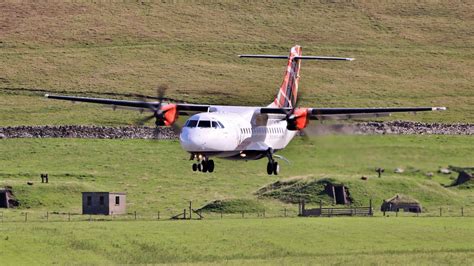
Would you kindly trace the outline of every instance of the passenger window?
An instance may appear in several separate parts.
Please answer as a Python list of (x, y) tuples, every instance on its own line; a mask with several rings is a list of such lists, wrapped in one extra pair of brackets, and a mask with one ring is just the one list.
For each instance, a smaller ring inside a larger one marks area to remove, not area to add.
[(198, 122), (197, 120), (188, 120), (185, 126), (185, 127), (189, 127), (192, 128), (196, 127), (196, 126)]
[(201, 128), (210, 128), (211, 126), (211, 121), (205, 120), (200, 120), (198, 124), (198, 127)]
[(217, 123), (221, 126), (219, 127), (224, 128), (224, 126), (221, 122), (217, 121)]
[(212, 127), (215, 128), (219, 128), (219, 126), (217, 122), (215, 121), (210, 122), (212, 123)]

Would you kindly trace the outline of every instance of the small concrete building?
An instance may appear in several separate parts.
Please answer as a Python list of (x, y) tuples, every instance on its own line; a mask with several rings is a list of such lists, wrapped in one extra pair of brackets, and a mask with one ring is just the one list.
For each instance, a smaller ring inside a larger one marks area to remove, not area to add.
[(82, 200), (83, 214), (98, 214), (107, 215), (126, 214), (126, 193), (116, 192), (82, 192)]
[(384, 212), (397, 212), (401, 210), (405, 212), (409, 212), (420, 213), (422, 212), (422, 207), (420, 203), (416, 200), (404, 195), (398, 195), (398, 194), (386, 200), (385, 199), (381, 206), (381, 211)]

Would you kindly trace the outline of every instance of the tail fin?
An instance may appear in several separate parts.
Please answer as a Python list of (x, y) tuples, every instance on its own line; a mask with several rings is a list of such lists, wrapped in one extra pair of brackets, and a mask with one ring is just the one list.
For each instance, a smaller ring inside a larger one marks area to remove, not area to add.
[(299, 58), (302, 54), (302, 48), (297, 45), (292, 47), (288, 58), (287, 69), (286, 68), (284, 79), (281, 85), (278, 93), (274, 101), (270, 106), (282, 108), (286, 107), (293, 108), (296, 103), (298, 92), (299, 74), (301, 61)]
[(243, 55), (239, 55), (239, 57), (246, 58), (255, 58), (278, 59), (288, 59), (287, 67), (284, 78), (274, 102), (269, 105), (269, 107), (286, 108), (294, 108), (296, 104), (297, 100), (298, 92), (299, 74), (301, 61), (302, 59), (309, 60), (338, 60), (351, 61), (355, 59), (351, 58), (336, 57), (320, 56), (302, 56), (302, 49), (299, 45), (295, 45), (295, 46), (291, 48), (289, 56), (275, 55), (251, 55), (247, 54)]

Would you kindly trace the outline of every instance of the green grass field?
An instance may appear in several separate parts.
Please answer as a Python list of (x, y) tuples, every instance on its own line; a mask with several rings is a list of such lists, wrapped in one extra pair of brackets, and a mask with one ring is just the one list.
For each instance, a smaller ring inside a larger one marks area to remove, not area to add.
[(165, 83), (170, 85), (169, 96), (192, 102), (218, 104), (263, 105), (271, 102), (281, 82), (285, 65), (284, 61), (238, 59), (236, 54), (247, 53), (287, 54), (293, 44), (303, 45), (304, 54), (348, 56), (357, 58), (355, 62), (303, 62), (300, 87), (303, 94), (302, 105), (323, 107), (412, 106), (448, 106), (449, 112), (412, 115), (397, 115), (394, 119), (452, 122), (474, 122), (474, 96), (472, 90), (474, 66), (472, 13), (474, 5), (468, 2), (398, 3), (359, 2), (350, 4), (340, 3), (302, 3), (294, 4), (283, 2), (261, 3), (233, 2), (211, 4), (203, 3), (172, 4), (162, 3), (89, 3), (85, 2), (65, 3), (1, 3), (0, 20), (0, 125), (77, 124), (126, 125), (138, 114), (127, 112), (105, 112), (96, 106), (82, 105), (71, 107), (66, 103), (48, 101), (40, 97), (43, 93), (32, 89), (79, 95), (100, 96), (104, 93), (146, 94), (153, 95), (155, 86)]
[(213, 220), (215, 221), (109, 222), (4, 223), (0, 226), (0, 257), (5, 265), (32, 264), (132, 264), (179, 263), (249, 265), (261, 264), (268, 265), (283, 264), (287, 265), (342, 264), (391, 264), (430, 265), (437, 264), (470, 265), (474, 259), (474, 233), (472, 229), (472, 218), (391, 218), (305, 218), (245, 219)]
[[(177, 141), (69, 139), (0, 139), (0, 187), (11, 185), (20, 204), (20, 208), (2, 211), (0, 227), (0, 264), (197, 264), (264, 265), (339, 264), (438, 264), (471, 265), (474, 260), (474, 199), (473, 186), (449, 187), (456, 175), (437, 174), (438, 167), (457, 166), (474, 166), (473, 136), (323, 136), (307, 142), (298, 139), (280, 153), (292, 161), (290, 165), (283, 163), (281, 176), (267, 176), (265, 160), (244, 162), (218, 160), (215, 174), (191, 173), (191, 163)], [(317, 3), (257, 2), (244, 1), (179, 3), (127, 2), (121, 3), (75, 1), (67, 2), (0, 2), (0, 126), (61, 124), (128, 125), (141, 116), (138, 112), (119, 110), (114, 112), (95, 105), (68, 103), (43, 99), (44, 92), (91, 96), (131, 98), (134, 93), (152, 95), (158, 84), (169, 84), (167, 96), (195, 103), (246, 105), (265, 105), (272, 101), (282, 80), (285, 61), (238, 59), (236, 55), (244, 53), (287, 54), (291, 45), (300, 44), (304, 54), (355, 57), (353, 62), (303, 62), (300, 81), (301, 105), (317, 107), (446, 106), (449, 111), (409, 115), (394, 115), (391, 119), (454, 123), (474, 123), (474, 48), (473, 4), (469, 2), (435, 1), (410, 3), (321, 1)], [(418, 199), (424, 207), (423, 218), (400, 213), (400, 217), (382, 217), (379, 211), (374, 218), (295, 218), (297, 206), (255, 195), (258, 189), (281, 179), (317, 180), (329, 177), (349, 187), (356, 206), (366, 206), (371, 198), (377, 211), (383, 200), (401, 192)], [(140, 221), (129, 221), (132, 217), (96, 217), (90, 223), (85, 216), (74, 215), (69, 223), (64, 213), (81, 213), (81, 191), (126, 191), (128, 213), (137, 212)], [(249, 212), (243, 220), (239, 214), (228, 214), (221, 220), (218, 214), (206, 213), (203, 221), (155, 221), (157, 211), (165, 219), (183, 210), (191, 200), (196, 208), (213, 200), (234, 199), (232, 208), (265, 209), (268, 219)], [(436, 217), (441, 206), (446, 216), (459, 216), (463, 206), (467, 217)], [(40, 184), (39, 174), (49, 172), (50, 184)], [(379, 180), (374, 170), (379, 166), (387, 172)], [(392, 173), (397, 166), (407, 170), (402, 174)], [(287, 209), (291, 218), (281, 218), (283, 208)], [(45, 222), (45, 212), (50, 212), (49, 222)], [(23, 223), (26, 212), (30, 220)]]
[[(326, 136), (314, 138), (307, 142), (297, 139), (280, 153), (290, 160), (291, 164), (281, 163), (282, 171), (281, 176), (267, 176), (265, 160), (244, 162), (217, 160), (215, 173), (207, 174), (191, 171), (191, 162), (177, 141), (63, 139), (8, 139), (0, 141), (0, 162), (2, 166), (0, 185), (12, 185), (22, 204), (21, 210), (38, 211), (81, 212), (81, 191), (124, 191), (128, 193), (128, 210), (154, 214), (159, 210), (165, 215), (171, 215), (187, 207), (187, 200), (192, 200), (196, 208), (212, 200), (229, 199), (257, 199), (255, 192), (260, 188), (279, 179), (296, 178), (306, 178), (311, 179), (332, 178), (347, 185), (358, 206), (367, 205), (371, 197), (377, 206), (385, 199), (397, 193), (407, 194), (419, 199), (427, 209), (433, 211), (442, 206), (461, 207), (474, 206), (473, 190), (467, 188), (447, 187), (457, 175), (443, 175), (437, 173), (438, 168), (449, 165), (462, 166), (474, 166), (472, 154), (472, 137), (468, 136)], [(297, 206), (289, 206), (275, 200), (265, 199), (263, 203), (268, 213), (280, 213), (284, 207), (296, 210)], [(50, 184), (39, 184), (39, 174), (46, 172), (50, 175)], [(379, 179), (374, 170), (378, 167), (385, 168), (387, 172)], [(402, 174), (393, 174), (395, 167), (403, 167), (407, 171)], [(360, 180), (360, 176), (369, 176), (369, 181)], [(26, 181), (35, 181), (34, 186), (27, 186)], [(428, 172), (434, 172), (433, 178), (424, 175)]]

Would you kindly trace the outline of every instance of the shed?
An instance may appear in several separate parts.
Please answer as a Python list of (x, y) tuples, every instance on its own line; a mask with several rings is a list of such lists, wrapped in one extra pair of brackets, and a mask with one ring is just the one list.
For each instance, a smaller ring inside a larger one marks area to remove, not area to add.
[(397, 195), (383, 201), (381, 208), (382, 213), (383, 212), (389, 212), (387, 211), (397, 212), (401, 210), (408, 212), (421, 213), (422, 211), (422, 207), (418, 200), (412, 198), (405, 195), (401, 195), (397, 194)]
[(333, 203), (336, 204), (342, 204), (346, 205), (352, 203), (352, 199), (349, 192), (349, 189), (345, 186), (343, 184), (339, 184), (327, 183), (325, 186), (325, 191), (329, 196), (333, 198)]
[(458, 177), (455, 182), (454, 185), (459, 185), (463, 184), (472, 180), (474, 180), (472, 174), (467, 172), (468, 171), (460, 171)]
[(120, 192), (82, 192), (82, 202), (83, 214), (100, 214), (105, 215), (126, 214), (126, 193)]

